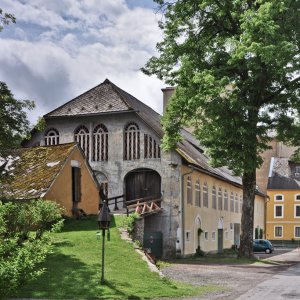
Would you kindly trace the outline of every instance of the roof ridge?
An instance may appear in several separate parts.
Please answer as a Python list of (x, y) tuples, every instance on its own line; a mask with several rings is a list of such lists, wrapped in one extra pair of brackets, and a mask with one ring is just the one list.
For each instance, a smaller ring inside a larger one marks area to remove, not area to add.
[(44, 115), (44, 117), (46, 117), (53, 113), (62, 108), (68, 104), (76, 100), (80, 97), (86, 94), (100, 86), (104, 84), (111, 83), (109, 80), (109, 79), (106, 78), (103, 82), (86, 91), (72, 99), (63, 104), (51, 111)]

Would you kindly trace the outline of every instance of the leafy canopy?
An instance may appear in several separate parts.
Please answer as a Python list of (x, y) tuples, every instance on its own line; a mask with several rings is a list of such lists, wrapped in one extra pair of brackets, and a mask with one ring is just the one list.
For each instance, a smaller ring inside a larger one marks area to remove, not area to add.
[(238, 174), (253, 172), (261, 163), (259, 153), (267, 148), (270, 132), (276, 132), (280, 139), (299, 144), (299, 86), (300, 2), (295, 0), (191, 0), (157, 1), (164, 15), (160, 25), (164, 33), (163, 41), (157, 44), (158, 56), (150, 59), (143, 70), (147, 74), (155, 74), (169, 84), (177, 86), (176, 93), (172, 98), (163, 121), (165, 130), (164, 146), (167, 150), (173, 148), (180, 139), (180, 126), (191, 126), (196, 136), (207, 149), (215, 166), (227, 165)]

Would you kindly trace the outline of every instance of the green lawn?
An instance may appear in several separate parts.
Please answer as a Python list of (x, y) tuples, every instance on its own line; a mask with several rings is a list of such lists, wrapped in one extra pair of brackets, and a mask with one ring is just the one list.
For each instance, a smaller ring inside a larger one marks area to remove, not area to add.
[[(53, 252), (48, 258), (45, 264), (46, 272), (36, 280), (31, 282), (22, 288), (15, 297), (24, 298), (71, 299), (152, 299), (158, 297), (177, 297), (191, 295), (197, 295), (221, 289), (219, 287), (213, 286), (196, 287), (171, 281), (165, 278), (161, 279), (158, 274), (149, 271), (147, 265), (133, 249), (132, 244), (121, 240), (118, 230), (115, 225), (115, 221), (112, 222), (111, 237), (111, 241), (106, 242), (105, 255), (105, 286), (100, 286), (101, 270), (101, 240), (96, 240), (96, 219), (92, 217), (86, 220), (67, 220), (63, 232), (53, 234), (55, 245)], [(117, 219), (117, 224), (121, 220)]]

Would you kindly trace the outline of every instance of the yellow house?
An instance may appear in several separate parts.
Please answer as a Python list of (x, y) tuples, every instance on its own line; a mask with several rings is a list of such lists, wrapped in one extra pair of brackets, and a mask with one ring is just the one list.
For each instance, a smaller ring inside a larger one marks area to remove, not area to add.
[[(213, 168), (205, 164), (206, 159), (204, 153), (202, 158), (198, 156), (197, 160), (193, 160), (192, 149), (186, 145), (178, 150), (185, 159), (185, 163), (181, 166), (182, 186), (182, 202), (181, 206), (182, 222), (182, 232), (177, 235), (183, 237), (183, 256), (195, 254), (197, 248), (207, 252), (222, 252), (223, 249), (230, 248), (234, 245), (239, 246), (240, 242), (243, 193), (241, 181), (239, 177), (234, 176), (232, 172), (226, 168)], [(265, 231), (265, 195), (257, 191), (255, 200), (254, 213), (254, 229), (259, 228)]]
[(271, 240), (278, 241), (287, 241), (300, 240), (300, 164), (295, 163), (286, 158), (280, 158), (272, 157), (271, 160), (267, 192), (268, 197), (267, 206), (266, 229), (266, 237)]
[(75, 143), (69, 143), (59, 145), (18, 149), (13, 151), (4, 165), (2, 160), (2, 168), (7, 176), (6, 183), (2, 184), (0, 197), (5, 199), (24, 200), (28, 200), (41, 198), (54, 201), (61, 205), (64, 209), (64, 214), (68, 216), (76, 214), (81, 209), (87, 214), (95, 214), (98, 212), (99, 202), (98, 184), (88, 163), (80, 147)]

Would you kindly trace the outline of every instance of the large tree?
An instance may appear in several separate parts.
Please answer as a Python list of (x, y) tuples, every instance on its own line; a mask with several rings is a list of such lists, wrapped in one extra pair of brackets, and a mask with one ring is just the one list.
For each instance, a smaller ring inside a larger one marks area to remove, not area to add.
[(163, 14), (160, 26), (164, 33), (163, 41), (157, 44), (158, 55), (150, 59), (143, 70), (147, 74), (154, 74), (169, 84), (177, 86), (175, 94), (172, 98), (163, 121), (165, 131), (164, 148), (168, 150), (175, 147), (180, 138), (180, 129), (183, 125), (192, 127), (196, 136), (207, 149), (213, 165), (229, 167), (242, 177), (243, 191), (242, 231), (239, 256), (253, 256), (252, 248), (254, 203), (256, 183), (256, 168), (262, 164), (260, 153), (267, 148), (270, 130), (282, 139), (298, 141), (294, 138), (299, 131), (299, 112), (300, 108), (299, 93), (300, 1), (294, 0), (180, 0), (169, 1), (156, 0)]

